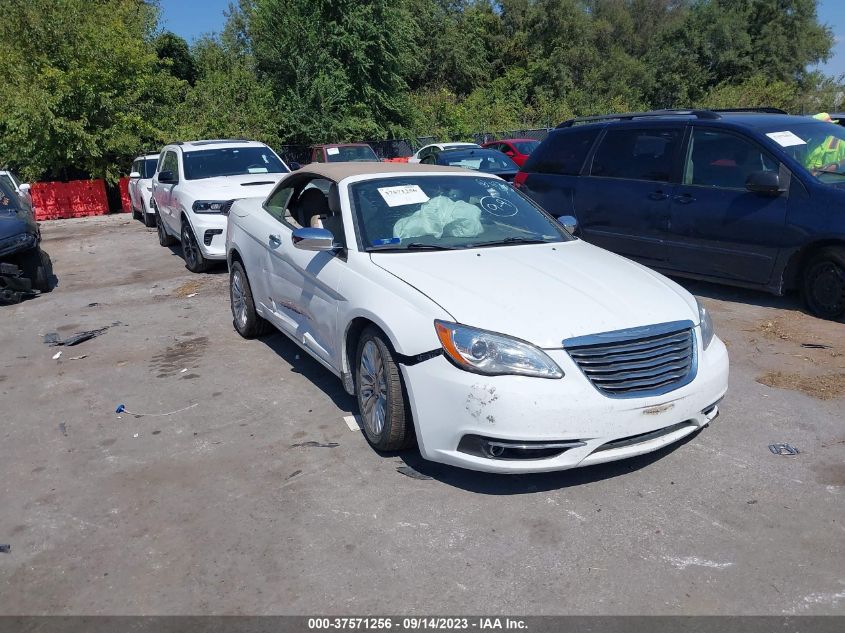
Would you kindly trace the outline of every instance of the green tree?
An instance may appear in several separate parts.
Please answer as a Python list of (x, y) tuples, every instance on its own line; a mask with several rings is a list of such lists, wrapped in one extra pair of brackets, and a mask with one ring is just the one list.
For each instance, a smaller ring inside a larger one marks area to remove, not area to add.
[(319, 141), (385, 137), (403, 129), (409, 118), (408, 88), (405, 79), (407, 69), (413, 62), (411, 46), (414, 24), (404, 1), (376, 0), (365, 2), (350, 0), (255, 0), (249, 15), (249, 34), (260, 74), (270, 81), (280, 108), (286, 117), (285, 137), (299, 141)]
[(172, 106), (180, 97), (187, 85), (160, 68), (152, 37), (158, 20), (156, 7), (140, 0), (110, 0), (96, 3), (85, 0), (5, 0), (0, 29), (0, 39), (4, 44), (4, 80), (0, 85), (0, 157), (20, 170), (27, 179), (56, 178), (72, 175), (88, 175), (113, 181), (123, 174), (136, 151), (159, 146), (173, 126)]
[(159, 58), (172, 75), (193, 85), (196, 79), (196, 68), (187, 42), (182, 38), (170, 32), (166, 32), (158, 36), (155, 41), (156, 52)]

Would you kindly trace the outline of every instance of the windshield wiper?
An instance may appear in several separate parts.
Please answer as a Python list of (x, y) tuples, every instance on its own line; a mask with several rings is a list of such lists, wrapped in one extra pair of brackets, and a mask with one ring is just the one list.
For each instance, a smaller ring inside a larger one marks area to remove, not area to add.
[(544, 238), (536, 238), (516, 237), (512, 236), (499, 240), (495, 240), (466, 245), (466, 248), (472, 248), (501, 245), (522, 244), (539, 244), (548, 243), (548, 240)]
[(457, 250), (457, 247), (437, 244), (412, 242), (406, 245), (390, 244), (372, 246), (367, 250), (374, 251), (394, 251), (417, 250)]

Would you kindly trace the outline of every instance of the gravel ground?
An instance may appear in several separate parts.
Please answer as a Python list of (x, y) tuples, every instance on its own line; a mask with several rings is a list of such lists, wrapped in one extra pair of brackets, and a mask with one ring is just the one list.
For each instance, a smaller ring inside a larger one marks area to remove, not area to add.
[[(379, 456), (343, 420), (356, 407), (337, 380), (281, 335), (245, 342), (232, 329), (225, 268), (194, 276), (185, 269), (178, 251), (159, 247), (154, 232), (123, 215), (44, 223), (45, 249), (52, 255), (60, 285), (53, 293), (0, 311), (0, 543), (11, 544), (11, 553), (0, 553), (0, 614), (716, 614), (845, 614), (845, 388), (845, 326), (805, 316), (793, 300), (699, 283), (684, 283), (707, 303), (732, 356), (731, 389), (711, 427), (675, 447), (629, 461), (548, 475), (499, 477), (421, 462), (417, 452)], [(46, 333), (70, 334), (109, 326), (102, 335), (72, 348), (52, 348), (41, 342)], [(766, 446), (788, 441), (802, 451), (795, 457), (775, 457)], [(432, 479), (412, 479), (396, 471), (409, 464)], [(130, 412), (166, 415), (114, 414), (122, 402)]]

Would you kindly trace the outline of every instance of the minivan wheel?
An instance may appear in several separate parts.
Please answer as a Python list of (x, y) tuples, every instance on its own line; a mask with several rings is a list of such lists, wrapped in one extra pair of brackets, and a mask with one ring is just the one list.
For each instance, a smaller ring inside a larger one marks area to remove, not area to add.
[(414, 444), (414, 436), (413, 425), (405, 391), (399, 369), (395, 362), (391, 345), (382, 332), (374, 327), (368, 327), (362, 334), (359, 340), (356, 356), (356, 392), (363, 428), (367, 441), (376, 449), (382, 451), (390, 451), (401, 450)]
[(833, 246), (821, 249), (808, 263), (804, 270), (802, 288), (803, 295), (806, 306), (813, 315), (826, 319), (835, 320), (845, 315), (845, 248)]
[(208, 261), (202, 254), (191, 227), (187, 221), (183, 221), (181, 233), (181, 245), (186, 266), (191, 272), (198, 273), (205, 272), (209, 266)]
[(255, 338), (269, 333), (272, 328), (271, 324), (264, 319), (257, 313), (248, 279), (243, 265), (237, 261), (232, 264), (230, 274), (230, 300), (234, 327), (241, 336), (248, 339)]
[(159, 215), (158, 211), (156, 209), (155, 216), (155, 220), (159, 242), (162, 247), (167, 247), (173, 245), (175, 241), (166, 230), (163, 222)]

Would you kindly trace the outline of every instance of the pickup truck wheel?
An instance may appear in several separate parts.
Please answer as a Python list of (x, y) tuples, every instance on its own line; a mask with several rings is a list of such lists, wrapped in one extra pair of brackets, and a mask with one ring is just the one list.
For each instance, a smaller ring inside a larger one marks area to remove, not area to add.
[(257, 313), (247, 275), (241, 263), (236, 261), (232, 265), (230, 275), (230, 300), (234, 327), (241, 336), (248, 339), (255, 338), (269, 333), (273, 326)]
[(157, 227), (157, 231), (159, 242), (162, 247), (167, 247), (173, 245), (176, 241), (167, 232), (163, 222), (160, 217), (156, 208), (155, 215), (155, 223)]
[(395, 361), (391, 345), (382, 332), (374, 327), (368, 327), (362, 334), (359, 340), (356, 357), (356, 392), (363, 428), (367, 441), (376, 449), (382, 451), (393, 451), (407, 448), (415, 443), (412, 419), (400, 371)]
[(150, 213), (146, 211), (142, 211), (143, 220), (145, 227), (150, 228), (156, 226), (156, 216), (154, 213)]
[(209, 262), (203, 255), (197, 242), (192, 229), (190, 225), (187, 221), (183, 221), (181, 233), (181, 245), (186, 266), (191, 272), (198, 273), (205, 272), (209, 267)]
[(845, 248), (834, 246), (823, 248), (811, 258), (804, 270), (802, 288), (805, 303), (809, 311), (814, 315), (824, 319), (835, 320), (845, 315)]

